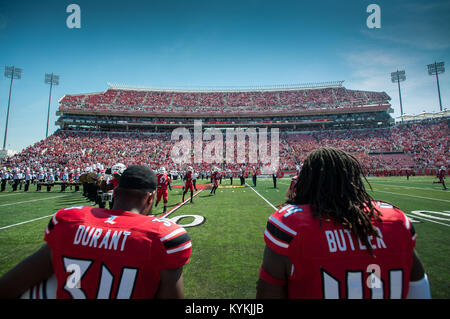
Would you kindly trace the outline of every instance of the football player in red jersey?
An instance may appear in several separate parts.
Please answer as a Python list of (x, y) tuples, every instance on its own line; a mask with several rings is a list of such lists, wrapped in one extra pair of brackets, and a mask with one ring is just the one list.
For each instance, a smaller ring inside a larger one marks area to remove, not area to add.
[(190, 200), (190, 203), (193, 203), (193, 194), (194, 190), (193, 181), (193, 168), (190, 166), (188, 166), (184, 178), (185, 181), (183, 193), (182, 202), (184, 202), (184, 198), (189, 189), (191, 194)]
[(445, 178), (446, 170), (444, 166), (440, 166), (442, 167), (438, 170), (438, 173), (436, 177), (440, 180), (438, 181), (433, 181), (433, 184), (438, 183), (442, 184), (444, 190), (447, 190), (447, 188), (445, 184)]
[(413, 225), (401, 210), (389, 204), (374, 201), (366, 191), (361, 176), (363, 172), (359, 162), (351, 155), (333, 148), (319, 148), (309, 154), (304, 163), (295, 187), (295, 196), (283, 207), (270, 216), (264, 235), (266, 244), (257, 289), (257, 298), (368, 298), (378, 299), (387, 298), (430, 298), (429, 284), (422, 265), (414, 249), (416, 237)]
[(164, 206), (163, 213), (165, 213), (167, 209), (168, 195), (168, 187), (171, 191), (171, 180), (170, 176), (166, 173), (166, 171), (165, 167), (161, 167), (158, 172), (157, 177), (157, 197), (155, 205), (156, 208), (162, 197)]
[(35, 253), (20, 263), (0, 278), (0, 298), (15, 298), (31, 287), (46, 280), (54, 274), (57, 282), (56, 298), (106, 299), (135, 298), (184, 298), (184, 289), (182, 271), (183, 267), (189, 260), (191, 252), (191, 242), (186, 230), (167, 219), (147, 216), (151, 213), (156, 185), (156, 177), (153, 171), (146, 167), (135, 165), (125, 170), (114, 193), (115, 201), (113, 209), (106, 209), (91, 207), (73, 207), (59, 210), (51, 219), (46, 229), (44, 239), (47, 243)]
[(211, 190), (210, 195), (215, 194), (218, 187), (218, 182), (220, 178), (221, 174), (220, 173), (219, 168), (215, 167), (213, 167), (211, 174), (212, 185), (212, 189)]

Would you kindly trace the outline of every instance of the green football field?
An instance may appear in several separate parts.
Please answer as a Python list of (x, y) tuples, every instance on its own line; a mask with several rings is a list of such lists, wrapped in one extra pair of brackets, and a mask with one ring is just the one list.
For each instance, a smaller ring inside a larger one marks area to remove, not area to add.
[[(279, 180), (277, 189), (273, 188), (272, 179), (259, 178), (256, 187), (252, 187), (251, 179), (247, 179), (248, 187), (230, 188), (219, 188), (214, 196), (210, 196), (208, 188), (199, 192), (194, 199), (194, 204), (186, 203), (167, 217), (172, 218), (183, 215), (196, 215), (204, 217), (204, 222), (199, 225), (186, 228), (192, 239), (193, 248), (190, 262), (184, 268), (185, 298), (255, 298), (256, 284), (265, 244), (263, 235), (267, 220), (277, 205), (283, 202), (286, 190), (290, 182), (289, 177)], [(431, 183), (437, 179), (430, 177), (413, 177), (408, 180), (404, 177), (389, 177), (385, 178), (369, 178), (373, 190), (372, 194), (374, 198), (392, 203), (401, 208), (413, 221), (418, 236), (416, 249), (421, 258), (429, 278), (433, 298), (450, 298), (450, 224), (450, 191), (442, 191), (442, 185)], [(18, 192), (14, 194), (9, 186), (6, 192), (0, 193), (0, 275), (42, 245), (44, 230), (51, 215), (61, 208), (70, 206), (91, 205), (79, 192), (68, 191), (61, 193), (58, 187), (49, 193), (44, 190), (36, 193), (34, 184), (28, 193)], [(181, 200), (182, 189), (174, 188), (169, 193), (168, 209), (174, 208)], [(194, 222), (194, 217), (183, 217), (177, 223), (184, 225)], [(153, 209), (153, 213), (158, 216), (162, 214), (162, 206)], [(229, 179), (223, 179), (222, 186), (229, 185)], [(238, 185), (240, 180), (234, 179), (234, 185)], [(208, 182), (200, 180), (199, 184)]]

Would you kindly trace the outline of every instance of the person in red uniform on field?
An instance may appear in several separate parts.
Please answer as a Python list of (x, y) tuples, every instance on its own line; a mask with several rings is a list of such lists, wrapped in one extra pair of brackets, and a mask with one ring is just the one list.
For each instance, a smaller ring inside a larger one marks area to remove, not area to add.
[(438, 170), (437, 179), (438, 177), (439, 181), (433, 181), (433, 184), (438, 183), (439, 183), (443, 185), (443, 189), (446, 190), (447, 188), (445, 184), (445, 180), (446, 168), (444, 166), (440, 166), (442, 167)]
[(168, 187), (171, 191), (171, 180), (170, 176), (166, 173), (166, 171), (165, 167), (161, 167), (157, 175), (157, 197), (155, 205), (156, 208), (162, 197), (164, 206), (163, 210), (163, 213), (165, 213), (167, 208), (168, 196)]
[(218, 187), (219, 179), (220, 181), (221, 175), (219, 169), (220, 168), (214, 167), (211, 173), (212, 187), (211, 192), (210, 190), (210, 195), (215, 194)]
[(45, 231), (44, 239), (46, 243), (35, 253), (21, 262), (0, 279), (0, 298), (16, 298), (27, 290), (49, 278), (57, 277), (56, 298), (103, 299), (116, 299), (184, 298), (184, 289), (182, 273), (183, 267), (189, 260), (191, 252), (191, 240), (185, 229), (167, 219), (148, 216), (152, 209), (156, 184), (156, 177), (153, 171), (144, 166), (132, 165), (124, 171), (114, 192), (115, 200), (113, 209), (89, 207), (72, 207), (59, 210), (51, 219)]
[(182, 198), (182, 202), (184, 202), (185, 194), (190, 190), (191, 197), (190, 198), (190, 203), (193, 203), (193, 194), (194, 190), (193, 179), (193, 169), (190, 165), (189, 167), (188, 165), (186, 173), (184, 177), (185, 182), (184, 187), (183, 195)]
[(257, 298), (371, 298), (375, 299), (390, 298), (431, 298), (427, 276), (415, 251), (416, 234), (413, 225), (402, 211), (391, 204), (374, 201), (366, 191), (363, 180), (361, 166), (355, 157), (340, 150), (332, 148), (319, 148), (309, 154), (304, 163), (295, 187), (295, 194), (285, 205), (270, 216), (264, 235), (266, 245), (257, 288)]

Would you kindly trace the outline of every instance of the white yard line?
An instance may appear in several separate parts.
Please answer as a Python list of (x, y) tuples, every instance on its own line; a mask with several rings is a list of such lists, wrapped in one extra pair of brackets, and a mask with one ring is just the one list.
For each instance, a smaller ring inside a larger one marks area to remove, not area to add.
[(425, 187), (418, 187), (406, 186), (391, 184), (387, 182), (372, 181), (369, 183), (377, 183), (389, 186), (390, 187), (399, 187), (409, 189), (427, 190), (435, 191), (440, 192), (445, 192), (445, 190), (441, 189), (442, 190), (436, 189)]
[(53, 215), (53, 214), (51, 215), (43, 216), (41, 217), (26, 221), (14, 224), (1, 227), (0, 226), (0, 230), (1, 230), (17, 226), (28, 223), (39, 220), (45, 218), (47, 218)]
[[(167, 212), (160, 216), (160, 218), (166, 218), (175, 211), (181, 207), (189, 201), (190, 201), (191, 197), (188, 197), (184, 202), (180, 203), (171, 209)], [(192, 198), (196, 196), (204, 190), (205, 189), (202, 189), (193, 194)]]
[(55, 196), (43, 198), (31, 200), (18, 202), (4, 204), (0, 204), (0, 207), (2, 207), (16, 205), (27, 203), (33, 202), (46, 200), (50, 199), (59, 198), (68, 195), (58, 195), (60, 196)]
[(20, 195), (21, 194), (25, 194), (23, 193), (19, 192), (21, 193), (16, 193), (6, 194), (2, 194), (0, 197), (1, 198), (9, 196)]
[(277, 208), (264, 197), (252, 187), (247, 183), (245, 184), (248, 186), (259, 196), (267, 203), (275, 210), (277, 210)]
[(401, 193), (391, 192), (378, 190), (374, 188), (373, 190), (376, 192), (380, 192), (385, 193), (398, 195), (411, 197), (423, 199), (432, 200), (437, 201), (450, 202), (450, 200), (441, 199), (428, 197), (419, 196), (407, 194)]

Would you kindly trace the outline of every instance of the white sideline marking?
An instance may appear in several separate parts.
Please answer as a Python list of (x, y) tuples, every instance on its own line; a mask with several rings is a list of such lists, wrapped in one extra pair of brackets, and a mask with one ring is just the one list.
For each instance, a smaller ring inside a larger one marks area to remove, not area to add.
[(14, 224), (1, 227), (0, 226), (0, 230), (6, 229), (9, 228), (20, 225), (28, 223), (45, 218), (47, 218), (51, 216), (53, 216), (53, 214), (51, 215), (49, 215), (41, 217), (26, 221)]
[(435, 198), (425, 197), (413, 195), (406, 194), (393, 192), (381, 191), (382, 190), (373, 189), (375, 192), (379, 192), (391, 194), (406, 196), (411, 197), (425, 199), (437, 201), (450, 202), (450, 200), (441, 199)]
[(48, 197), (44, 198), (31, 200), (18, 202), (5, 204), (1, 204), (0, 207), (10, 206), (15, 205), (26, 203), (39, 201), (51, 199), (62, 197), (67, 195), (60, 195), (58, 196)]
[[(171, 209), (167, 212), (160, 216), (158, 217), (161, 218), (166, 218), (175, 211), (179, 208), (181, 207), (189, 201), (190, 201), (191, 197), (188, 197), (184, 202), (180, 203)], [(202, 189), (193, 194), (192, 198), (193, 198), (203, 191), (205, 189)]]
[(265, 198), (258, 192), (252, 187), (248, 184), (246, 182), (247, 187), (248, 186), (259, 196), (267, 203), (275, 210), (277, 210), (277, 208)]
[(18, 193), (4, 194), (0, 196), (0, 198), (10, 196), (23, 194), (25, 194), (20, 192)]

